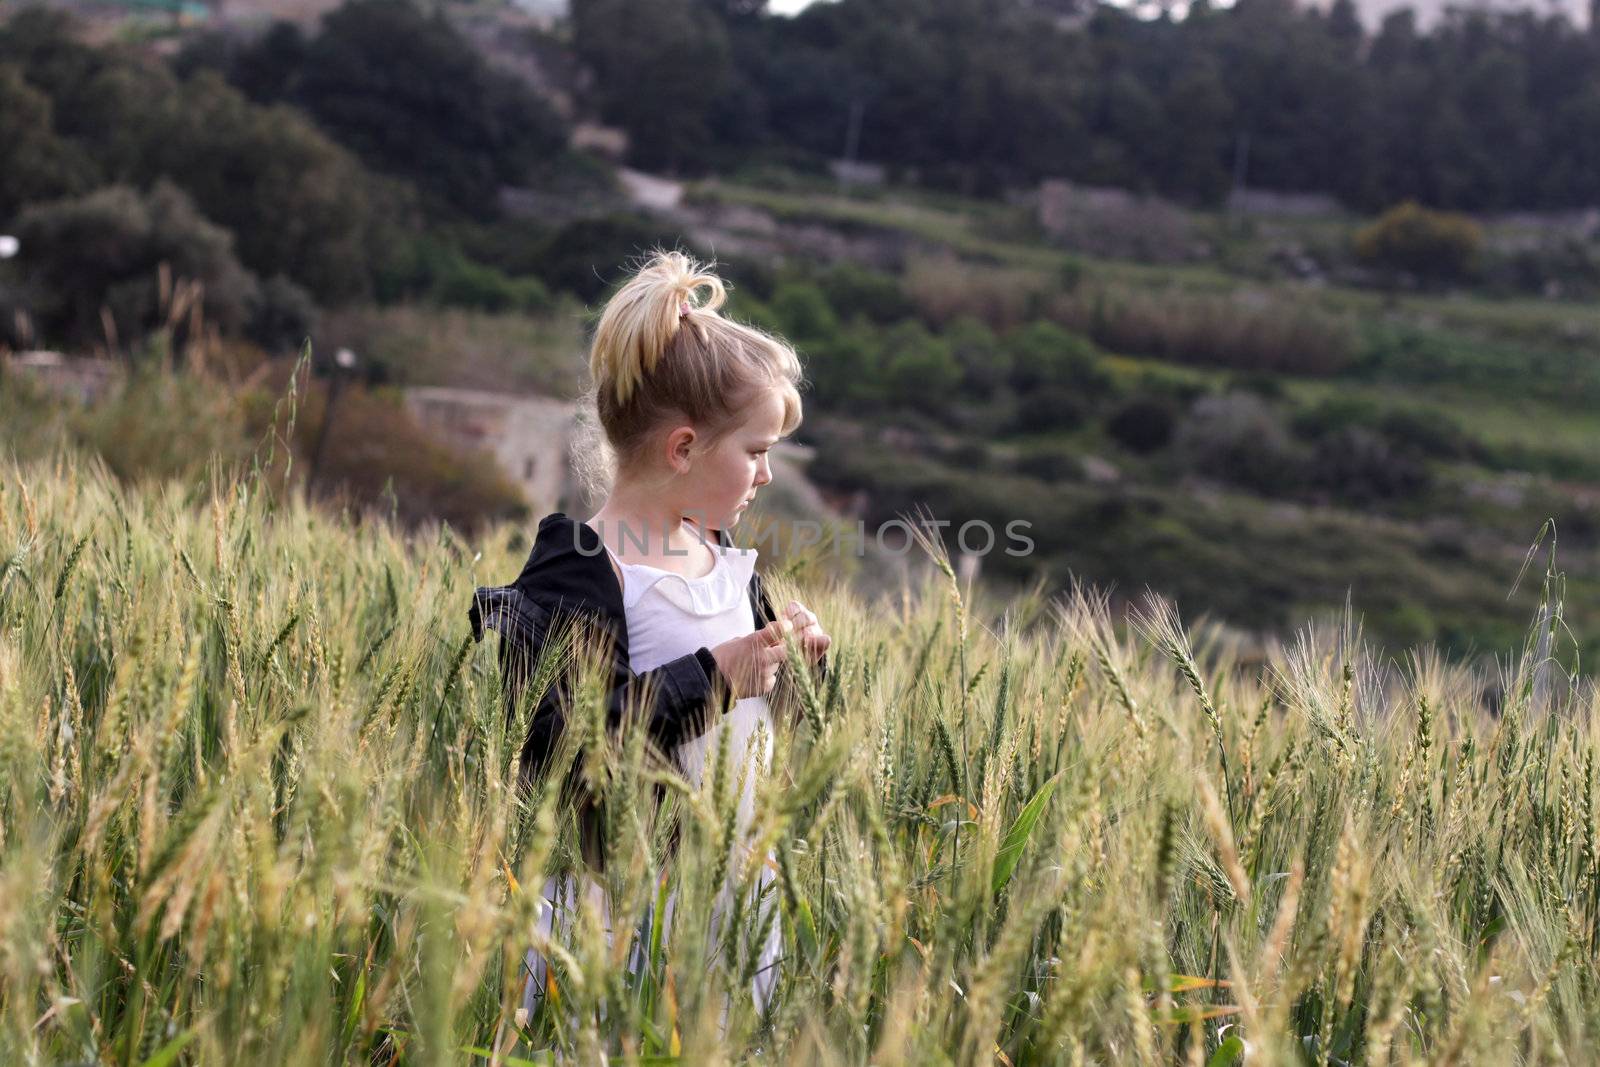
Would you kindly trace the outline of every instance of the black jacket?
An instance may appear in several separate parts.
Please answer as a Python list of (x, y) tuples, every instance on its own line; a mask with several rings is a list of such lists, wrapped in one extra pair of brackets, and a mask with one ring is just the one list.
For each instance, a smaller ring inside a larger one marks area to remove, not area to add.
[[(535, 542), (520, 575), (511, 585), (477, 588), (469, 613), (474, 640), (481, 639), (485, 626), (500, 632), (499, 660), (508, 728), (514, 720), (525, 686), (539, 666), (540, 654), (550, 637), (581, 619), (611, 648), (606, 713), (608, 730), (619, 730), (625, 710), (633, 709), (662, 753), (708, 730), (714, 716), (728, 711), (732, 694), (709, 649), (704, 646), (649, 671), (634, 675), (629, 666), (628, 634), (621, 588), (598, 533), (587, 524), (556, 511), (539, 521)], [(524, 786), (548, 763), (565, 728), (570, 697), (567, 677), (554, 678), (532, 713), (519, 758), (519, 777)], [(748, 585), (753, 632), (777, 617), (756, 573)], [(567, 772), (563, 787), (587, 824), (594, 814), (593, 805), (581, 785), (576, 762)], [(733, 545), (726, 530), (717, 532), (720, 545)], [(818, 675), (826, 675), (825, 659), (817, 665)]]

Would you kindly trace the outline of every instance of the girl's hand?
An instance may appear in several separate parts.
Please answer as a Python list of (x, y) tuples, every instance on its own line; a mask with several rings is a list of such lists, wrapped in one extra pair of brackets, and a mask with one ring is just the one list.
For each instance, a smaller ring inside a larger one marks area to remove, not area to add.
[(815, 663), (825, 654), (831, 644), (831, 637), (823, 630), (816, 615), (810, 611), (798, 600), (791, 600), (785, 610), (784, 618), (792, 624), (796, 635), (800, 642), (808, 662)]
[(746, 636), (729, 640), (710, 650), (721, 672), (730, 684), (735, 699), (768, 694), (774, 688), (778, 672), (786, 657), (784, 642), (786, 636), (794, 631), (794, 625), (787, 619), (779, 619)]

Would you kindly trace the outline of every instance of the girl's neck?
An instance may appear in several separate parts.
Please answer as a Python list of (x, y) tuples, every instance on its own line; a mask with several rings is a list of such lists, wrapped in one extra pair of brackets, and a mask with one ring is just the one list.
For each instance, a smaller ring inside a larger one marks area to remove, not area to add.
[(701, 532), (702, 516), (686, 515), (680, 507), (620, 487), (613, 491), (599, 510), (587, 523), (597, 531), (606, 546), (626, 562), (641, 563), (671, 560), (666, 569), (699, 572), (707, 552), (700, 544), (716, 544), (715, 532), (708, 530)]

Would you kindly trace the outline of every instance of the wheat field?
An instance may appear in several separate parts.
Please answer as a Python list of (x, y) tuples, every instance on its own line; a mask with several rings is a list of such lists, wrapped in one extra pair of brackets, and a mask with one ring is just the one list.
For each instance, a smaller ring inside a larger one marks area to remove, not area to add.
[[(698, 786), (649, 759), (637, 730), (605, 740), (593, 714), (573, 728), (608, 810), (606, 887), (620, 934), (608, 942), (592, 909), (569, 934), (539, 940), (537, 886), (574, 863), (575, 835), (549, 787), (518, 795), (514, 766), (523, 723), (504, 726), (493, 638), (473, 645), (465, 616), (473, 586), (510, 580), (526, 552), (526, 530), (501, 529), (469, 541), (447, 527), (407, 536), (381, 521), (274, 500), (248, 472), (192, 486), (122, 486), (96, 462), (68, 457), (0, 473), (0, 1063), (161, 1065), (553, 1063), (732, 1064), (1589, 1064), (1600, 1029), (1600, 864), (1596, 857), (1594, 684), (1563, 672), (1560, 572), (1545, 566), (1545, 606), (1524, 648), (1477, 668), (1364, 647), (1354, 626), (1308, 628), (1248, 660), (1222, 629), (1185, 626), (1172, 607), (1151, 598), (1125, 619), (1089, 589), (1000, 603), (958, 584), (938, 551), (902, 595), (868, 604), (806, 564), (772, 576), (778, 596), (800, 595), (835, 637), (827, 683), (795, 688), (796, 715), (758, 792), (750, 855), (775, 854), (783, 964), (766, 1015), (744, 994), (764, 933), (757, 909), (738, 906), (715, 944), (706, 915), (726, 878), (754, 885), (761, 861), (729, 863), (734, 788), (726, 750)], [(531, 1015), (519, 1014), (522, 949), (533, 942), (551, 957), (555, 991)], [(680, 902), (667, 939), (651, 906), (670, 890)], [(647, 965), (625, 967), (636, 930)]]

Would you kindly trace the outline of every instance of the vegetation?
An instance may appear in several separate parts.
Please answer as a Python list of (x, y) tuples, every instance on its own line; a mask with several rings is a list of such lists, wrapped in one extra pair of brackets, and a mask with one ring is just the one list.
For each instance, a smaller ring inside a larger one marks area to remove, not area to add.
[[(615, 1062), (951, 1063), (1212, 1062), (1333, 1063), (1578, 1063), (1600, 1037), (1600, 904), (1593, 683), (1566, 676), (1561, 577), (1551, 562), (1534, 628), (1503, 676), (1417, 654), (1379, 660), (1350, 625), (1309, 629), (1250, 663), (1223, 630), (1186, 632), (1169, 606), (1152, 600), (1122, 625), (1091, 592), (999, 602), (960, 588), (942, 554), (892, 603), (868, 604), (803, 572), (772, 577), (815, 607), (836, 638), (829, 686), (800, 690), (747, 839), (776, 853), (783, 957), (771, 1016), (756, 1018), (746, 989), (763, 933), (752, 907), (733, 913), (717, 947), (707, 928), (723, 878), (753, 885), (757, 863), (727, 864), (735, 784), (720, 768), (697, 785), (650, 761), (639, 733), (582, 732), (607, 801), (612, 945), (591, 910), (553, 941), (533, 934), (543, 875), (572, 865), (575, 832), (548, 784), (522, 798), (513, 786), (520, 721), (504, 726), (493, 647), (471, 643), (463, 613), (474, 586), (513, 574), (527, 543), (519, 530), (467, 541), (446, 527), (407, 539), (383, 521), (353, 525), (269, 493), (259, 477), (220, 478), (198, 496), (157, 484), (129, 490), (93, 463), (14, 466), (0, 482), (0, 1053), (7, 1062), (276, 1063)], [(531, 941), (553, 958), (557, 995), (520, 1016), (519, 962)], [(652, 924), (664, 892), (678, 898), (671, 936)], [(621, 966), (636, 929), (649, 948), (639, 974)]]
[[(324, 505), (352, 516), (380, 515), (402, 527), (444, 521), (466, 531), (526, 514), (521, 492), (485, 454), (453, 448), (432, 438), (416, 423), (393, 390), (359, 381), (343, 382), (329, 420), (330, 380), (310, 378), (308, 362), (252, 364), (260, 350), (212, 348), (191, 344), (172, 352), (157, 343), (141, 352), (136, 370), (89, 404), (57, 397), (19, 373), (0, 376), (0, 455), (36, 462), (63, 452), (80, 461), (98, 461), (129, 486), (171, 481), (190, 493), (203, 490), (209, 470), (246, 463), (254, 455), (269, 454), (262, 476), (273, 495), (307, 493)], [(186, 372), (170, 369), (181, 361)]]
[(1482, 238), (1481, 229), (1466, 216), (1425, 209), (1413, 201), (1408, 201), (1387, 211), (1355, 235), (1355, 251), (1360, 260), (1392, 272), (1403, 272), (1415, 277), (1431, 280), (1460, 280), (1472, 270), (1480, 253)]
[[(1582, 208), (1600, 201), (1600, 93), (1591, 76), (1600, 43), (1562, 15), (1535, 10), (1450, 12), (1425, 33), (1411, 10), (1393, 11), (1376, 27), (1363, 27), (1353, 0), (1338, 0), (1324, 9), (1277, 0), (1191, 5), (1184, 19), (1139, 17), (1156, 11), (1070, 0), (851, 0), (810, 6), (793, 19), (767, 16), (761, 3), (688, 0), (574, 0), (573, 23), (577, 53), (600, 75), (594, 89), (602, 113), (626, 127), (641, 166), (728, 171), (757, 157), (819, 169), (854, 143), (859, 157), (889, 166), (895, 178), (986, 197), (1049, 177), (1154, 192), (1191, 204), (1219, 204), (1237, 175), (1256, 188), (1331, 194), (1350, 207), (1371, 212), (1408, 199), (1447, 209)], [(614, 70), (646, 74), (656, 91), (632, 94)]]
[[(135, 364), (191, 338), (194, 309), (244, 375), (281, 386), (289, 368), (257, 369), (313, 337), (320, 370), (341, 346), (361, 357), (341, 426), (393, 443), (390, 456), (337, 433), (316, 493), (422, 522), (429, 514), (463, 527), (514, 511), (514, 487), (425, 443), (388, 387), (422, 384), (574, 395), (583, 381), (583, 325), (629, 258), (656, 242), (728, 251), (734, 311), (797, 341), (813, 385), (801, 441), (818, 449), (808, 479), (874, 524), (921, 503), (950, 519), (1028, 520), (1047, 530), (1035, 557), (987, 562), (984, 576), (1008, 583), (1085, 578), (1131, 594), (1150, 585), (1227, 624), (1266, 634), (1354, 598), (1374, 638), (1396, 646), (1433, 640), (1451, 658), (1506, 646), (1531, 606), (1526, 589), (1507, 599), (1514, 566), (1539, 525), (1552, 518), (1575, 567), (1573, 617), (1589, 651), (1600, 650), (1590, 577), (1600, 553), (1600, 312), (1600, 239), (1548, 217), (1461, 219), (1438, 206), (1558, 206), (1556, 169), (1508, 179), (1498, 169), (1585, 152), (1583, 140), (1547, 138), (1545, 113), (1516, 127), (1544, 148), (1475, 153), (1449, 102), (1471, 97), (1473, 115), (1559, 95), (1593, 42), (1538, 16), (1453, 15), (1424, 37), (1394, 19), (1355, 49), (1347, 4), (1322, 14), (1255, 2), (1149, 24), (1100, 10), (1074, 31), (1069, 4), (993, 5), (818, 5), (795, 21), (769, 17), (756, 4), (594, 2), (574, 6), (570, 36), (507, 31), (485, 45), (495, 12), (355, 2), (313, 28), (189, 36), (173, 62), (125, 45), (86, 45), (60, 16), (30, 8), (0, 24), (0, 124), (19, 150), (0, 187), (23, 253), (0, 266), (0, 329), (18, 347), (102, 348)], [(165, 444), (138, 422), (137, 388), (55, 423), (126, 477), (192, 476), (206, 455), (177, 456), (180, 441), (234, 456), (266, 432), (271, 390), (210, 402), (158, 374), (151, 380), (221, 421)], [(633, 78), (563, 76), (579, 120), (606, 117), (630, 127), (635, 161), (683, 170), (737, 163), (740, 172), (691, 185), (682, 212), (654, 216), (619, 210), (607, 163), (567, 156), (541, 78), (574, 59)], [(1207, 211), (1218, 148), (1231, 168), (1244, 131), (1250, 183), (1299, 189), (1308, 159), (1350, 205), (1419, 198), (1371, 224), (1333, 213), (1293, 218)], [(1097, 230), (1041, 233), (1034, 201), (956, 196), (1030, 183), (1044, 174), (1155, 189), (1177, 199), (1133, 198)], [(863, 157), (884, 160), (901, 185), (845, 187), (818, 172), (859, 101)], [(1071, 112), (1079, 171), (1024, 161)], [(1537, 71), (1485, 103), (1472, 95), (1483, 67)], [(319, 419), (326, 380), (308, 383), (301, 435)], [(1434, 94), (1390, 113), (1421, 76)], [(1402, 135), (1415, 114), (1433, 116), (1425, 139)], [(932, 86), (964, 106), (925, 108)], [(258, 176), (259, 190), (240, 197), (239, 173)], [(307, 471), (317, 434), (295, 443)], [(646, 69), (653, 93), (632, 100)]]

